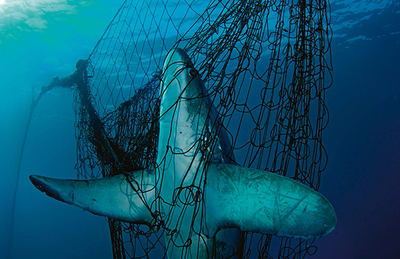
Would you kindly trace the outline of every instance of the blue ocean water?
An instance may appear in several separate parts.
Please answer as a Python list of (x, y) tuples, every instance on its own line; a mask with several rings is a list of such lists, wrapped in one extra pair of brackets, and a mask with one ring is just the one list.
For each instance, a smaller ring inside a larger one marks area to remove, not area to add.
[[(74, 207), (65, 205), (46, 197), (32, 186), (28, 179), (29, 174), (37, 174), (69, 178), (73, 177), (75, 159), (74, 120), (71, 91), (58, 89), (45, 96), (40, 103), (34, 115), (26, 146), (19, 184), (15, 216), (10, 213), (18, 150), (20, 146), (32, 96), (32, 92), (49, 83), (53, 77), (67, 75), (74, 71), (76, 60), (87, 57), (122, 1), (6, 0), (0, 0), (0, 116), (0, 176), (0, 255), (0, 259), (11, 244), (12, 258), (112, 258), (111, 249), (106, 220)], [(398, 174), (400, 167), (400, 84), (398, 79), (400, 54), (400, 5), (398, 1), (337, 1), (332, 2), (334, 86), (328, 90), (327, 103), (330, 113), (330, 122), (325, 134), (325, 141), (329, 156), (328, 167), (322, 179), (321, 191), (335, 206), (338, 219), (337, 227), (331, 234), (317, 241), (318, 251), (314, 258), (398, 258), (400, 254), (399, 242), (400, 192)], [(12, 216), (15, 223), (13, 243), (8, 240)]]

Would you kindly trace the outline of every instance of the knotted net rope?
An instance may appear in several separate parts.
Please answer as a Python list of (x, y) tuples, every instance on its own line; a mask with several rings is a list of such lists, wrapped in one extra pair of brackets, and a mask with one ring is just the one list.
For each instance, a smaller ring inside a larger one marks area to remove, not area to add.
[[(326, 91), (332, 83), (330, 6), (328, 0), (289, 0), (285, 1), (261, 0), (221, 1), (158, 0), (146, 1), (126, 0), (108, 26), (90, 56), (80, 84), (75, 88), (77, 121), (76, 128), (78, 160), (76, 165), (80, 178), (96, 178), (129, 172), (144, 168), (156, 168), (159, 124), (159, 89), (162, 78), (162, 65), (167, 54), (172, 48), (180, 47), (188, 53), (204, 83), (224, 129), (228, 132), (236, 162), (242, 166), (255, 168), (287, 176), (318, 190), (327, 162), (327, 154), (323, 144), (323, 132), (329, 120), (325, 99)], [(166, 256), (167, 246), (181, 244), (165, 244), (164, 235), (172, 236), (174, 229), (167, 225), (168, 215), (160, 218), (161, 211), (154, 209), (155, 226), (132, 224), (108, 219), (114, 258), (145, 258)], [(316, 248), (312, 241), (284, 238), (244, 232), (243, 258), (300, 258), (315, 254)], [(179, 192), (194, 196), (191, 189), (183, 190), (188, 186), (181, 186)], [(138, 183), (131, 186), (140, 193), (142, 186)], [(212, 147), (214, 139), (202, 146)], [(150, 207), (157, 208), (158, 204), (146, 204)], [(210, 161), (210, 156), (204, 155), (203, 159)], [(203, 206), (199, 198), (198, 205)]]

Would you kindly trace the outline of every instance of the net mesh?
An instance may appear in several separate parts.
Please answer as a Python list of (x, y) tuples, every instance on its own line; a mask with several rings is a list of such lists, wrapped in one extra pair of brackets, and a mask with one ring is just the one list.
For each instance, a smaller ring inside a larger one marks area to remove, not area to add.
[[(330, 6), (328, 0), (289, 0), (285, 1), (263, 0), (219, 1), (160, 0), (144, 1), (127, 0), (122, 5), (89, 57), (89, 64), (85, 73), (85, 88), (77, 87), (75, 93), (77, 119), (76, 126), (78, 157), (76, 166), (81, 178), (98, 178), (146, 168), (156, 168), (160, 109), (159, 89), (162, 78), (162, 66), (168, 52), (176, 46), (186, 50), (203, 80), (223, 128), (228, 132), (236, 162), (242, 166), (260, 169), (290, 177), (317, 190), (327, 162), (327, 156), (323, 143), (323, 132), (328, 122), (328, 113), (325, 101), (326, 90), (332, 84)], [(165, 243), (164, 237), (175, 234), (156, 204), (148, 204), (154, 212), (155, 223), (152, 227), (136, 224), (131, 224), (108, 219), (114, 258), (152, 258), (166, 257), (167, 246), (180, 245)], [(316, 253), (316, 248), (312, 241), (284, 238), (243, 232), (244, 241), (242, 257), (247, 258), (301, 258)], [(136, 187), (139, 194), (143, 194), (140, 183)]]

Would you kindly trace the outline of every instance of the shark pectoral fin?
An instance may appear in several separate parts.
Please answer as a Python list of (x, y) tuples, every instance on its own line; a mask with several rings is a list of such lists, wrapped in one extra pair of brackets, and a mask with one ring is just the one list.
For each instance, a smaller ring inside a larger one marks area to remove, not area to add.
[(152, 170), (141, 170), (126, 174), (122, 174), (107, 178), (92, 180), (64, 180), (32, 175), (29, 180), (41, 191), (44, 192), (49, 196), (63, 202), (77, 206), (95, 214), (129, 222), (142, 223), (152, 225), (153, 218), (151, 214), (150, 207), (154, 199), (154, 174)]
[(207, 207), (207, 224), (212, 231), (227, 227), (237, 227), (244, 231), (255, 232), (280, 236), (302, 238), (306, 239), (324, 236), (333, 230), (336, 224), (336, 215), (333, 207), (323, 195), (304, 185), (289, 178), (259, 170), (246, 168), (228, 164), (211, 164), (208, 170), (205, 194)]

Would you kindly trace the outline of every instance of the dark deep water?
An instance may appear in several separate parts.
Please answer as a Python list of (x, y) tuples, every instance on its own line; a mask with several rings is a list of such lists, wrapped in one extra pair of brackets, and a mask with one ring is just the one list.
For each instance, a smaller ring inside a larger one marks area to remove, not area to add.
[[(314, 258), (399, 258), (400, 204), (399, 172), (400, 168), (400, 85), (399, 81), (400, 39), (400, 4), (396, 1), (332, 1), (334, 36), (333, 54), (334, 68), (334, 86), (327, 91), (327, 103), (330, 114), (330, 122), (324, 137), (329, 159), (320, 190), (334, 205), (338, 219), (337, 227), (331, 234), (317, 241), (318, 251)], [(26, 16), (21, 18), (24, 9), (20, 6), (13, 9), (4, 9), (9, 1), (0, 1), (0, 85), (2, 93), (0, 97), (0, 145), (0, 166), (1, 170), (0, 187), (0, 259), (8, 246), (12, 189), (15, 178), (16, 159), (30, 103), (32, 88), (38, 89), (50, 82), (54, 76), (63, 76), (73, 72), (77, 59), (86, 58), (122, 1), (75, 1), (41, 0), (31, 1), (31, 5), (24, 5)], [(69, 178), (74, 177), (75, 149), (72, 95), (69, 90), (58, 89), (45, 96), (36, 110), (27, 141), (17, 196), (13, 248), (13, 258), (111, 258), (111, 248), (105, 219), (48, 198), (34, 188), (28, 180), (28, 174), (37, 174)], [(53, 9), (42, 9), (52, 3)]]

